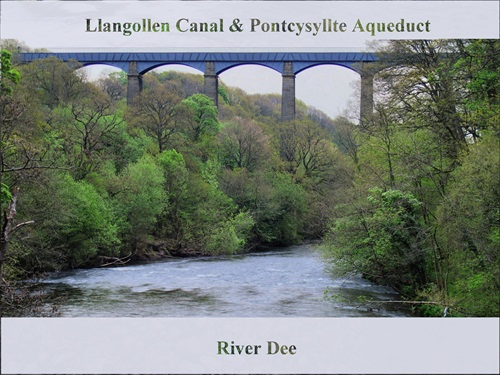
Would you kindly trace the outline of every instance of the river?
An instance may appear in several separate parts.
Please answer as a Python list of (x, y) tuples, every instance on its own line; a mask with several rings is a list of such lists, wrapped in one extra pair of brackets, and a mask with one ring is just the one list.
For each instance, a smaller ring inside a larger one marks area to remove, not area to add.
[[(390, 303), (377, 308), (359, 302), (359, 298), (367, 298), (379, 301), (397, 300), (399, 295), (389, 288), (375, 285), (360, 277), (346, 279), (333, 277), (322, 258), (312, 245), (300, 245), (272, 251), (233, 256), (174, 259), (144, 264), (119, 267), (76, 270), (59, 273), (43, 281), (46, 290), (61, 298), (59, 310), (62, 316), (71, 317), (286, 317), (338, 317), (407, 316), (411, 314)], [(336, 297), (332, 299), (324, 299), (324, 290), (330, 290)]]

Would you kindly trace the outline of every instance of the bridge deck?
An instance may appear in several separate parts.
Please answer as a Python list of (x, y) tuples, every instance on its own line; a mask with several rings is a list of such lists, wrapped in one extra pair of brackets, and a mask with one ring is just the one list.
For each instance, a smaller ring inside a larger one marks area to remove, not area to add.
[(375, 53), (351, 52), (299, 53), (295, 52), (257, 52), (253, 53), (249, 52), (214, 53), (206, 52), (172, 53), (149, 53), (117, 52), (113, 53), (105, 52), (75, 52), (71, 53), (20, 53), (21, 62), (28, 62), (53, 56), (64, 61), (76, 60), (85, 65), (102, 64), (114, 66), (128, 73), (128, 62), (138, 62), (138, 68), (140, 75), (150, 70), (163, 65), (176, 64), (188, 65), (205, 73), (205, 62), (214, 62), (216, 75), (235, 66), (247, 64), (256, 64), (266, 66), (283, 74), (283, 62), (294, 62), (294, 74), (313, 66), (327, 64), (340, 65), (355, 71), (360, 72), (355, 63), (371, 62), (378, 61)]

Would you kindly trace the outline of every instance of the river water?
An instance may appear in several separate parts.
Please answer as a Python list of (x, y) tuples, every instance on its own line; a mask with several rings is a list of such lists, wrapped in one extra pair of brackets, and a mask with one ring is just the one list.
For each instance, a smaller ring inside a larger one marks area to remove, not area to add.
[[(305, 317), (408, 316), (410, 312), (401, 310), (394, 304), (384, 303), (382, 308), (358, 302), (362, 297), (380, 301), (398, 300), (398, 295), (391, 289), (375, 285), (361, 278), (336, 278), (332, 276), (320, 255), (312, 245), (301, 245), (273, 251), (234, 256), (178, 259), (131, 266), (70, 271), (61, 273), (43, 281), (48, 291), (60, 297), (60, 311), (62, 316), (75, 317), (285, 317)], [(324, 298), (325, 289), (331, 291), (336, 298)]]

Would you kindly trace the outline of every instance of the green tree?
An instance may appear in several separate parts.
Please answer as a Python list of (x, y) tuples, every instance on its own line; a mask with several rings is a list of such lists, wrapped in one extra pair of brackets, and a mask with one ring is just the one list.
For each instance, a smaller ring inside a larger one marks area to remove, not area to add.
[(328, 178), (327, 175), (332, 163), (332, 155), (334, 152), (334, 148), (326, 131), (310, 120), (296, 120), (289, 122), (280, 124), (275, 129), (275, 143), (281, 158), (285, 164), (285, 170), (295, 176), (299, 181), (303, 178), (312, 178), (317, 179), (319, 183)]
[(274, 189), (272, 183), (273, 180), (272, 173), (264, 171), (259, 171), (251, 173), (246, 169), (224, 169), (221, 173), (219, 180), (219, 184), (220, 188), (242, 211), (247, 212), (251, 215), (255, 223), (249, 235), (249, 242), (256, 244), (263, 242), (270, 243), (277, 239), (277, 235), (274, 224), (276, 216), (280, 214), (277, 200), (273, 199), (273, 195)]
[(159, 233), (161, 237), (168, 239), (170, 250), (176, 250), (180, 248), (185, 236), (186, 202), (189, 198), (189, 175), (183, 155), (175, 150), (167, 150), (158, 155), (158, 163), (162, 170), (165, 181), (165, 189), (168, 199), (167, 207), (159, 219), (160, 229)]
[[(0, 137), (1, 143), (0, 148), (1, 176), (10, 169), (6, 164), (6, 159), (10, 159), (8, 154), (16, 152), (11, 150), (13, 147), (9, 139), (11, 132), (7, 132), (5, 137), (4, 128), (6, 122), (12, 130), (12, 124), (20, 115), (18, 108), (21, 106), (12, 106), (11, 95), (13, 91), (12, 85), (17, 85), (21, 77), (18, 71), (12, 67), (11, 60), (11, 54), (7, 51), (2, 49), (0, 53)], [(12, 234), (18, 229), (27, 224), (31, 223), (31, 221), (27, 221), (16, 224), (14, 222), (15, 216), (17, 212), (16, 208), (19, 190), (17, 187), (11, 189), (4, 183), (3, 178), (0, 180), (1, 192), (1, 209), (0, 226), (1, 230), (0, 237), (0, 283), (3, 279), (3, 268)], [(16, 108), (16, 110), (11, 109)]]
[(391, 286), (406, 296), (413, 297), (418, 289), (426, 285), (426, 231), (422, 224), (420, 204), (411, 194), (395, 190), (383, 191), (379, 189), (373, 189), (365, 204), (352, 207), (345, 207), (345, 212), (333, 222), (325, 241), (325, 247), (327, 254), (333, 255), (337, 269), (341, 272), (348, 273), (359, 273), (371, 280)]
[(64, 62), (54, 57), (45, 59), (41, 59), (22, 66), (21, 72), (26, 79), (23, 82), (32, 95), (37, 95), (43, 103), (52, 109), (58, 106), (63, 106), (71, 101), (79, 98), (86, 97), (88, 86), (85, 84), (84, 73), (81, 69), (81, 64), (75, 61)]
[(359, 171), (360, 166), (359, 165), (360, 162), (359, 157), (360, 137), (359, 130), (354, 123), (350, 122), (347, 118), (343, 117), (337, 117), (333, 122), (333, 140), (338, 146), (340, 150), (351, 158), (354, 164)]
[(56, 230), (59, 234), (66, 253), (66, 262), (72, 267), (79, 267), (95, 263), (98, 255), (115, 255), (118, 243), (116, 220), (110, 206), (96, 191), (94, 187), (84, 181), (75, 182), (70, 176), (66, 176), (61, 182), (61, 186), (57, 193), (57, 199), (63, 203), (60, 212)]
[(246, 244), (250, 231), (254, 224), (254, 219), (247, 213), (241, 212), (232, 216), (220, 223), (218, 227), (214, 228), (206, 245), (209, 253), (214, 255), (223, 254), (236, 254), (243, 250)]
[(499, 69), (500, 63), (500, 40), (474, 40), (461, 43), (460, 56), (454, 67), (455, 76), (461, 81), (465, 82), (465, 95), (463, 112), (467, 121), (468, 126), (467, 129), (470, 136), (475, 138), (480, 137), (485, 130), (490, 130), (499, 135), (500, 131), (500, 73)]
[(267, 212), (268, 217), (266, 223), (271, 232), (271, 237), (276, 244), (288, 245), (298, 243), (302, 238), (302, 230), (304, 225), (305, 215), (307, 211), (305, 190), (302, 186), (295, 183), (290, 175), (286, 174), (276, 174), (272, 181), (273, 190), (272, 193), (272, 201), (274, 201), (276, 209), (271, 212)]
[(126, 97), (127, 77), (125, 72), (121, 71), (119, 72), (115, 72), (110, 74), (106, 77), (101, 78), (97, 83), (97, 86), (105, 93), (114, 101), (119, 101), (125, 99)]
[(9, 51), (2, 49), (0, 52), (0, 96), (11, 94), (13, 89), (10, 85), (16, 84), (20, 81), (21, 75), (18, 70), (14, 69), (12, 66), (11, 59), (12, 55)]
[(263, 165), (270, 157), (269, 138), (258, 124), (249, 120), (237, 117), (224, 127), (219, 135), (219, 139), (221, 144), (221, 149), (220, 151), (224, 165), (231, 168), (245, 168), (252, 172)]
[(460, 113), (463, 100), (462, 96), (464, 81), (455, 79), (454, 66), (459, 57), (458, 50), (461, 41), (439, 40), (411, 40), (409, 41), (391, 41), (384, 51), (388, 59), (386, 68), (380, 74), (383, 84), (384, 105), (388, 108), (397, 108), (400, 118), (405, 120), (405, 125), (414, 128), (430, 128), (437, 141), (443, 143), (445, 155), (454, 161), (466, 145), (467, 125)]
[(93, 186), (84, 181), (76, 181), (66, 172), (55, 170), (44, 170), (41, 174), (42, 178), (38, 180), (26, 181), (23, 187), (23, 192), (19, 198), (19, 216), (21, 220), (34, 220), (35, 224), (27, 227), (22, 242), (17, 239), (13, 242), (13, 256), (9, 264), (24, 272), (35, 272), (73, 267), (92, 266), (101, 263), (100, 257), (116, 255), (119, 243), (116, 221), (111, 205), (97, 191)]
[(455, 312), (470, 316), (498, 316), (500, 307), (498, 296), (500, 292), (500, 258), (498, 250), (500, 246), (500, 152), (498, 138), (488, 135), (474, 145), (464, 157), (460, 167), (454, 171), (448, 194), (441, 204), (437, 212), (438, 218), (438, 236), (449, 265), (448, 286), (449, 295), (454, 302)]
[(153, 239), (159, 216), (167, 209), (167, 195), (164, 188), (165, 184), (165, 178), (155, 159), (150, 156), (145, 155), (135, 163), (131, 163), (118, 175), (116, 179), (108, 184), (108, 190), (113, 199), (115, 207), (119, 220), (119, 231), (126, 248), (134, 252), (140, 252), (146, 244)]
[(189, 110), (190, 118), (187, 127), (188, 137), (194, 142), (200, 142), (204, 136), (215, 136), (219, 130), (219, 123), (217, 119), (218, 110), (213, 101), (208, 97), (202, 94), (194, 94), (183, 101)]
[[(184, 218), (184, 245), (187, 251), (200, 254), (213, 253), (213, 254), (230, 253), (242, 250), (244, 244), (246, 240), (244, 236), (246, 229), (240, 233), (233, 227), (241, 221), (238, 219), (234, 219), (238, 216), (237, 207), (233, 201), (213, 184), (209, 183), (199, 175), (190, 174), (188, 186), (188, 197), (182, 210), (182, 214)], [(244, 217), (240, 217), (245, 223), (249, 223)], [(226, 228), (222, 232), (221, 228)]]
[(122, 122), (122, 118), (121, 113), (117, 111), (110, 98), (94, 88), (89, 87), (89, 91), (86, 96), (78, 99), (71, 102), (68, 115), (71, 116), (61, 126), (66, 126), (70, 125), (72, 131), (68, 134), (64, 129), (59, 128), (62, 134), (66, 134), (70, 137), (65, 137), (65, 141), (70, 143), (68, 152), (71, 156), (71, 161), (76, 169), (76, 177), (83, 178), (90, 172), (97, 170), (102, 160), (106, 150), (106, 145), (114, 141), (116, 129)]
[(187, 116), (187, 111), (185, 106), (181, 104), (182, 98), (180, 94), (161, 84), (156, 84), (148, 89), (145, 89), (135, 100), (133, 104), (129, 109), (127, 118), (130, 125), (140, 127), (149, 136), (156, 140), (159, 154), (172, 145), (172, 137), (181, 131), (182, 126), (186, 121)]

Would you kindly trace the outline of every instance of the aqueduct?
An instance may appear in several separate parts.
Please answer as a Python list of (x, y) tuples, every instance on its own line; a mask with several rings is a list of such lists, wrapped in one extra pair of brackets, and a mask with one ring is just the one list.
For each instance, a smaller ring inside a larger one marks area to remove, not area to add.
[(175, 64), (186, 65), (201, 71), (204, 75), (204, 94), (213, 99), (216, 105), (218, 104), (218, 78), (219, 74), (235, 66), (254, 64), (268, 67), (282, 74), (282, 100), (281, 117), (282, 121), (294, 120), (296, 114), (295, 103), (295, 78), (297, 74), (306, 69), (319, 65), (337, 65), (353, 70), (361, 76), (360, 120), (369, 119), (373, 111), (373, 70), (369, 67), (378, 59), (374, 53), (350, 52), (310, 53), (251, 52), (241, 53), (236, 52), (228, 53), (145, 53), (106, 52), (92, 53), (88, 52), (82, 53), (20, 53), (21, 62), (28, 62), (53, 56), (63, 61), (69, 61), (76, 60), (85, 66), (97, 64), (109, 65), (120, 69), (126, 72), (128, 76), (127, 100), (129, 104), (142, 89), (142, 75), (155, 68), (166, 65)]

